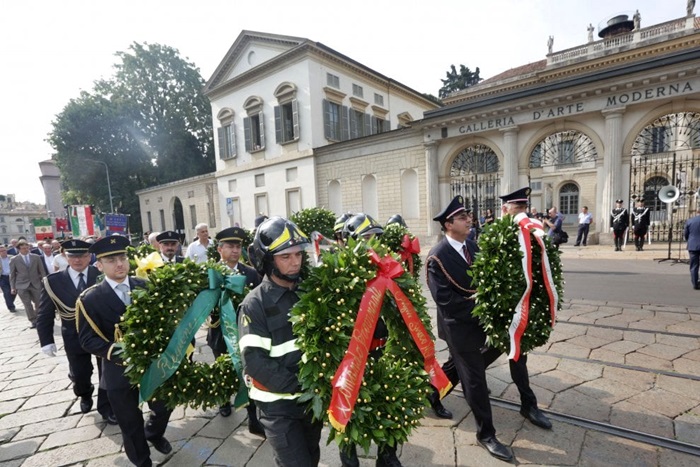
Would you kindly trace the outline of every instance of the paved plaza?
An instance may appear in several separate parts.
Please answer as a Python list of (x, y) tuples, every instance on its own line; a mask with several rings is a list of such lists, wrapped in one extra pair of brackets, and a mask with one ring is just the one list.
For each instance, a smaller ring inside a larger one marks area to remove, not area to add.
[[(602, 466), (606, 465), (663, 466), (697, 466), (700, 458), (692, 454), (700, 451), (700, 294), (688, 288), (687, 305), (670, 305), (602, 300), (567, 298), (549, 344), (530, 354), (528, 361), (532, 385), (541, 407), (553, 420), (553, 430), (545, 431), (524, 420), (517, 411), (518, 392), (511, 382), (504, 356), (488, 370), (488, 381), (494, 403), (494, 421), (500, 440), (513, 448), (517, 464)], [(107, 425), (95, 411), (82, 415), (67, 376), (67, 361), (62, 349), (54, 359), (40, 353), (36, 331), (30, 329), (19, 299), (17, 314), (0, 309), (0, 466), (44, 467), (69, 465), (94, 467), (130, 465), (121, 447), (119, 428)], [(172, 467), (213, 466), (273, 466), (271, 447), (261, 438), (248, 434), (245, 409), (223, 419), (216, 410), (176, 409), (165, 434), (173, 445), (173, 452), (166, 457), (151, 449), (154, 462)], [(504, 466), (476, 444), (474, 421), (459, 388), (444, 400), (444, 405), (456, 415), (453, 420), (441, 420), (430, 414), (399, 453), (404, 466)], [(608, 246), (590, 246), (585, 249), (563, 248), (564, 271), (568, 258), (611, 258), (622, 261), (648, 261), (664, 252), (661, 247), (640, 253), (630, 252), (615, 256)], [(340, 466), (336, 445), (323, 446), (321, 465)], [(374, 466), (374, 450), (360, 460), (363, 466)], [(447, 358), (445, 343), (437, 341), (440, 361)], [(197, 348), (202, 358), (208, 358), (210, 351), (206, 346)], [(198, 343), (205, 343), (205, 332), (199, 332)], [(687, 265), (676, 265), (687, 273)]]

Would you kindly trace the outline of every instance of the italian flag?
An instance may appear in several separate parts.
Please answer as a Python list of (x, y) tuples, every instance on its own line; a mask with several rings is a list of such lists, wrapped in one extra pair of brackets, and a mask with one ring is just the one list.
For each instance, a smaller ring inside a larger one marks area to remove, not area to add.
[(32, 221), (34, 228), (36, 238), (39, 240), (46, 238), (52, 238), (53, 236), (52, 222), (50, 218), (37, 218)]
[(70, 218), (73, 237), (85, 237), (94, 235), (94, 225), (93, 216), (89, 205), (75, 205), (70, 207)]

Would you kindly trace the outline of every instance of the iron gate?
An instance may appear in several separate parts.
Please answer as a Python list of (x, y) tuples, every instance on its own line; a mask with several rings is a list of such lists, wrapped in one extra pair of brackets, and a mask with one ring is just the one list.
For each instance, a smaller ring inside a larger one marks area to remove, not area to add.
[(487, 209), (491, 209), (497, 218), (499, 213), (495, 210), (501, 205), (498, 195), (500, 192), (500, 179), (497, 173), (486, 173), (484, 174), (472, 173), (461, 177), (452, 179), (450, 183), (452, 196), (462, 195), (465, 201), (465, 207), (472, 210), (475, 221), (483, 217)]

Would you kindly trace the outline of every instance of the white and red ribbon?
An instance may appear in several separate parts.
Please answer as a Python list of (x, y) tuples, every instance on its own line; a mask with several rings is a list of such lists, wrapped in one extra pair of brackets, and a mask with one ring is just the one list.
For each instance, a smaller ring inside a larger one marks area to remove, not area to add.
[(558, 296), (552, 275), (545, 244), (543, 238), (545, 234), (542, 225), (538, 220), (530, 218), (523, 212), (515, 216), (514, 221), (519, 226), (518, 238), (520, 249), (523, 253), (522, 266), (526, 282), (526, 288), (514, 311), (512, 323), (509, 328), (510, 342), (510, 350), (508, 358), (517, 361), (521, 355), (520, 346), (522, 337), (527, 327), (530, 313), (533, 278), (531, 250), (531, 231), (540, 246), (542, 258), (542, 273), (544, 285), (547, 291), (550, 301), (551, 327), (555, 324)]
[(336, 245), (336, 242), (327, 238), (317, 231), (313, 231), (311, 235), (312, 242), (314, 247), (315, 260), (315, 264), (318, 265), (320, 261), (321, 245), (331, 246)]

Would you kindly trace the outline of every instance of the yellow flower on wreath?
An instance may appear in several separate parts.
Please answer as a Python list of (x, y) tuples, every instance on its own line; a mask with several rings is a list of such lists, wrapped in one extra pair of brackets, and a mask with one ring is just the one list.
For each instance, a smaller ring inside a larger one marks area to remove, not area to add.
[(148, 280), (148, 273), (157, 268), (162, 267), (164, 263), (160, 254), (160, 252), (151, 252), (148, 256), (141, 258), (136, 258), (137, 268), (135, 272), (136, 277)]

